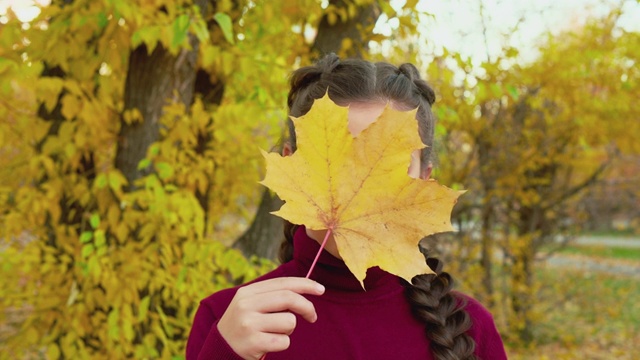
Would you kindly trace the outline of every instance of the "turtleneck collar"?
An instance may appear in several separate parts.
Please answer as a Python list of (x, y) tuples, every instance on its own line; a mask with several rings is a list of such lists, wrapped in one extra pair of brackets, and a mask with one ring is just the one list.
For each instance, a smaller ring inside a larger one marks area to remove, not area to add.
[[(370, 268), (364, 281), (365, 290), (360, 283), (350, 271), (344, 262), (323, 249), (316, 265), (311, 274), (310, 278), (324, 285), (327, 289), (326, 295), (330, 295), (330, 293), (342, 293), (346, 292), (350, 293), (350, 297), (360, 297), (356, 294), (362, 294), (369, 298), (376, 298), (376, 295), (388, 295), (404, 289), (399, 278), (377, 267)], [(315, 240), (309, 237), (304, 226), (299, 226), (296, 231), (294, 237), (294, 252), (293, 259), (300, 268), (301, 272), (306, 273), (310, 267), (317, 253), (320, 248), (320, 244)]]

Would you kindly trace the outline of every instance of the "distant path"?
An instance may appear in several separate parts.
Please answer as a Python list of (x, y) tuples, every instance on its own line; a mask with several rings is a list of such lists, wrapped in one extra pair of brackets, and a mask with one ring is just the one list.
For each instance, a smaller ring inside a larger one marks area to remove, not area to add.
[[(548, 258), (544, 263), (549, 266), (556, 267), (571, 268), (586, 271), (616, 275), (622, 275), (636, 278), (640, 278), (640, 261), (624, 260), (619, 260), (608, 258), (605, 259), (593, 257), (577, 255), (570, 255), (557, 253)], [(589, 245), (634, 248), (640, 248), (640, 238), (599, 237), (593, 236), (581, 236), (571, 243), (577, 245)]]
[(634, 237), (627, 238), (611, 237), (587, 236), (581, 236), (576, 239), (575, 244), (584, 245), (595, 245), (612, 246), (619, 247), (636, 248), (640, 248), (640, 238)]
[(549, 258), (544, 262), (547, 266), (554, 267), (560, 267), (614, 275), (623, 275), (636, 278), (640, 278), (640, 262), (635, 263), (629, 262), (618, 262), (582, 256), (578, 257), (574, 256), (559, 255), (557, 254)]

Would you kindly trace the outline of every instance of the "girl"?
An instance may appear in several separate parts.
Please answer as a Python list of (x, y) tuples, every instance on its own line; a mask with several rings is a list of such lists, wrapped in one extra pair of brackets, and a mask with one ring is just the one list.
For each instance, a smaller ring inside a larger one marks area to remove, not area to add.
[[(206, 359), (259, 359), (268, 353), (268, 360), (287, 359), (430, 359), (438, 360), (471, 359), (497, 360), (506, 359), (504, 348), (490, 313), (474, 299), (452, 290), (452, 279), (436, 258), (427, 258), (427, 264), (437, 273), (415, 276), (411, 284), (376, 267), (368, 270), (363, 288), (341, 260), (334, 241), (330, 237), (309, 280), (304, 278), (324, 238), (325, 231), (314, 231), (285, 222), (285, 238), (280, 253), (281, 266), (249, 284), (215, 293), (202, 301), (196, 315), (187, 346), (187, 360)], [(398, 67), (385, 63), (374, 63), (353, 59), (342, 61), (332, 53), (315, 64), (293, 72), (288, 100), (289, 112), (292, 117), (303, 116), (311, 107), (314, 100), (322, 97), (328, 89), (329, 97), (337, 104), (349, 107), (349, 130), (355, 135), (373, 122), (388, 103), (398, 110), (418, 109), (416, 116), (421, 139), (427, 147), (412, 154), (409, 175), (426, 179), (430, 176), (434, 121), (431, 108), (436, 96), (411, 63)], [(289, 120), (290, 142), (284, 145), (283, 156), (295, 152), (296, 140), (293, 125)]]

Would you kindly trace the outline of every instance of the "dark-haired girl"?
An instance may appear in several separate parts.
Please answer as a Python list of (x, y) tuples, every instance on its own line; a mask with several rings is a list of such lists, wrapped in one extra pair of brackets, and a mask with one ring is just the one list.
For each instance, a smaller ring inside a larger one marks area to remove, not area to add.
[[(452, 279), (437, 259), (429, 258), (426, 263), (437, 273), (415, 276), (411, 284), (376, 267), (368, 270), (363, 289), (341, 259), (334, 241), (330, 236), (310, 279), (304, 279), (324, 237), (325, 231), (314, 231), (285, 222), (285, 238), (280, 253), (282, 264), (275, 270), (246, 285), (218, 292), (203, 300), (197, 312), (187, 346), (187, 360), (206, 359), (259, 359), (268, 352), (267, 360), (288, 359), (400, 359), (404, 360), (423, 359), (445, 360), (464, 359), (502, 360), (506, 357), (502, 342), (490, 313), (477, 301), (452, 289)], [(301, 68), (293, 73), (288, 100), (289, 114), (297, 118), (309, 111), (315, 99), (321, 98), (328, 91), (329, 97), (337, 104), (349, 107), (349, 130), (356, 135), (379, 116), (388, 102), (398, 110), (418, 109), (416, 116), (422, 141), (427, 147), (412, 154), (408, 175), (425, 179), (430, 176), (434, 123), (431, 107), (435, 99), (434, 91), (420, 77), (414, 65), (406, 64), (396, 67), (387, 63), (372, 63), (357, 59), (340, 60), (336, 55), (328, 55), (313, 66)], [(297, 149), (293, 124), (289, 122), (289, 140), (283, 148), (283, 155), (289, 155)]]

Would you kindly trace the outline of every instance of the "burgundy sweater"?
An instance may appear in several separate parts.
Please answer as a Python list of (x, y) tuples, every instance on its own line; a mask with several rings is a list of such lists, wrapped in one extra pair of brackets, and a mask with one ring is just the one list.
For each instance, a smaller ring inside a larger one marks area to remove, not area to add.
[[(267, 354), (267, 360), (290, 359), (347, 359), (351, 360), (370, 359), (433, 359), (430, 350), (430, 342), (425, 334), (425, 324), (414, 318), (405, 295), (401, 279), (378, 268), (369, 268), (365, 282), (366, 292), (343, 262), (324, 250), (310, 278), (326, 286), (326, 292), (320, 296), (304, 295), (314, 304), (318, 318), (314, 324), (299, 318), (295, 330), (290, 336), (290, 347), (285, 351)], [(240, 360), (217, 330), (217, 324), (237, 290), (237, 287), (220, 291), (201, 301), (188, 341), (186, 352), (186, 360), (223, 359)], [(474, 323), (468, 333), (476, 343), (476, 354), (481, 360), (498, 360), (507, 359), (505, 351), (491, 314), (476, 300), (467, 297), (466, 310)], [(294, 236), (294, 259), (254, 281), (289, 276), (304, 277), (310, 266), (319, 248), (319, 244), (307, 236), (304, 228), (300, 227)]]

